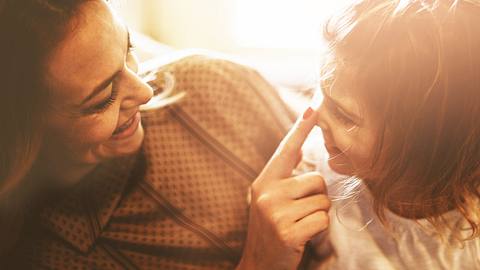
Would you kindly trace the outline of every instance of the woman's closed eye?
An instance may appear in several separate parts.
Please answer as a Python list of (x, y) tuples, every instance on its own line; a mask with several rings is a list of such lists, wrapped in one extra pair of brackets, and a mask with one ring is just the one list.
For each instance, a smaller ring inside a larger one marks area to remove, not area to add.
[(111, 93), (109, 97), (94, 105), (87, 108), (88, 109), (83, 110), (83, 113), (87, 115), (93, 114), (100, 113), (104, 111), (110, 107), (116, 100), (118, 92), (117, 88), (115, 86), (115, 82), (113, 82), (107, 87), (111, 89)]
[[(109, 97), (98, 103), (84, 110), (83, 113), (87, 115), (100, 113), (106, 110), (116, 101), (118, 93), (118, 89), (116, 86), (115, 78), (110, 84), (107, 88), (111, 88), (111, 93)], [(132, 63), (131, 59), (133, 56), (133, 52), (135, 48), (135, 46), (129, 41), (128, 47), (127, 58), (126, 63), (127, 61), (127, 66), (134, 65), (136, 64), (134, 58)]]

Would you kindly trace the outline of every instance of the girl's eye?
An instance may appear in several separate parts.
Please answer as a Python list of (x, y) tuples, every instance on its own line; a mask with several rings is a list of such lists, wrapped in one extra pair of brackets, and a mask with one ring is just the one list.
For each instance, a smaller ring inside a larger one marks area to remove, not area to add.
[(135, 51), (136, 47), (129, 39), (128, 48), (128, 53), (133, 53), (131, 52)]
[(107, 99), (89, 108), (85, 111), (85, 114), (92, 114), (99, 113), (104, 111), (113, 104), (116, 100), (118, 91), (117, 91), (115, 87), (113, 87), (114, 82), (112, 82), (112, 84), (108, 87), (112, 87), (111, 94)]
[(333, 104), (330, 103), (332, 102), (328, 102), (329, 107), (328, 105), (329, 110), (333, 115), (336, 119), (346, 126), (351, 126), (349, 127), (356, 125), (355, 122), (343, 113), (339, 111), (339, 109)]
[(135, 46), (131, 43), (129, 43), (128, 52), (126, 58), (126, 64), (129, 69), (132, 70), (136, 72), (138, 68), (138, 64), (137, 59), (135, 53)]
[(128, 37), (128, 44), (127, 53), (127, 57), (134, 53), (136, 48), (135, 44), (131, 41), (130, 34)]

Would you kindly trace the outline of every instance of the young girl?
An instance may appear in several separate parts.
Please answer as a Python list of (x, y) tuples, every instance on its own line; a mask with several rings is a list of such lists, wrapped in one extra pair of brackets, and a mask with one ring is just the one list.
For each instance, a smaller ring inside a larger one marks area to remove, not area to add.
[(316, 254), (325, 256), (327, 250), (331, 252), (329, 259), (310, 265), (314, 269), (480, 269), (479, 207), (480, 189), (480, 55), (480, 1), (365, 0), (355, 4), (340, 17), (329, 21), (325, 29), (325, 35), (333, 50), (332, 59), (323, 72), (322, 81), (323, 101), (318, 111), (318, 124), (321, 128), (329, 157), (328, 164), (333, 171), (349, 176), (348, 181), (329, 182), (329, 195), (333, 202), (328, 242), (317, 239)]

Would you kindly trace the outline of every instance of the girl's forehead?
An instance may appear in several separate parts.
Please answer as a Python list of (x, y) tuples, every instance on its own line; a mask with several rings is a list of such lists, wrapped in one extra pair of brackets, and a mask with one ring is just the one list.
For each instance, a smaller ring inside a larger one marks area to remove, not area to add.
[(336, 70), (334, 74), (329, 81), (321, 86), (321, 92), (323, 96), (327, 96), (340, 105), (352, 113), (361, 118), (362, 118), (365, 109), (365, 105), (362, 101), (362, 92), (360, 83), (355, 79), (356, 75), (352, 70), (347, 70), (343, 69)]

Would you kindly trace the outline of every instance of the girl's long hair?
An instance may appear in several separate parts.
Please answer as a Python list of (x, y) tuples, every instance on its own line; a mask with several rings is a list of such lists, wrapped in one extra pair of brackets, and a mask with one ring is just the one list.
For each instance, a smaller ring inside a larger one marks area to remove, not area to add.
[(332, 49), (332, 61), (324, 67), (325, 80), (350, 80), (355, 87), (349, 90), (370, 110), (378, 116), (382, 124), (370, 167), (357, 174), (365, 179), (374, 197), (374, 208), (381, 220), (385, 221), (384, 209), (389, 208), (402, 215), (413, 219), (425, 217), (440, 231), (451, 227), (442, 214), (454, 209), (461, 213), (467, 222), (470, 234), (457, 235), (457, 239), (463, 240), (479, 236), (480, 164), (480, 24), (480, 1), (446, 0), (363, 0), (353, 5), (339, 16), (334, 17), (325, 25), (324, 34)]

